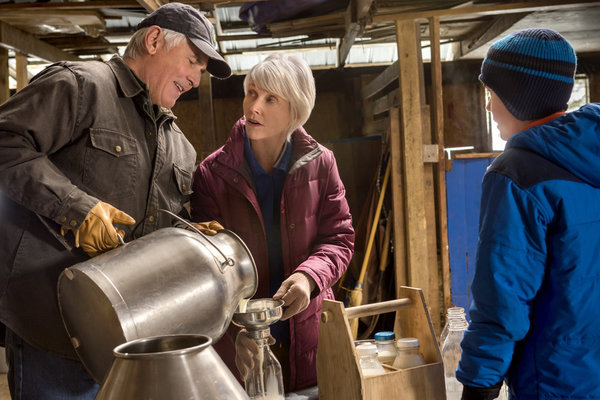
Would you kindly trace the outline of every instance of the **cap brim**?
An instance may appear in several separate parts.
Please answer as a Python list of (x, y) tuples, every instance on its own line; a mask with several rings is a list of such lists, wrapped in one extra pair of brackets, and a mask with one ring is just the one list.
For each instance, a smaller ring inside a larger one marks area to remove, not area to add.
[(209, 60), (207, 66), (207, 70), (209, 73), (217, 78), (222, 79), (228, 78), (231, 74), (231, 69), (227, 62), (223, 58), (214, 48), (212, 45), (200, 39), (194, 38), (189, 38), (190, 41), (202, 52), (208, 56)]

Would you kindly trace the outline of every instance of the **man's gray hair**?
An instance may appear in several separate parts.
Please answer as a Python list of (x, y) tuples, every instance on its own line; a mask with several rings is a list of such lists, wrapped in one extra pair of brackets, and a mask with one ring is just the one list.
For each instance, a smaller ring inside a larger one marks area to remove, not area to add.
[[(145, 37), (146, 31), (150, 28), (146, 27), (138, 30), (134, 33), (127, 46), (123, 54), (123, 58), (136, 59), (141, 55), (146, 54), (145, 41)], [(168, 50), (178, 45), (183, 41), (187, 39), (185, 35), (172, 30), (161, 28), (163, 33), (163, 38), (165, 46), (165, 50)]]
[(299, 57), (280, 53), (276, 53), (269, 56), (264, 60), (255, 65), (246, 76), (243, 83), (245, 94), (250, 84), (290, 102), (290, 124), (288, 128), (288, 136), (307, 121), (314, 106), (316, 94), (314, 77), (308, 64)]

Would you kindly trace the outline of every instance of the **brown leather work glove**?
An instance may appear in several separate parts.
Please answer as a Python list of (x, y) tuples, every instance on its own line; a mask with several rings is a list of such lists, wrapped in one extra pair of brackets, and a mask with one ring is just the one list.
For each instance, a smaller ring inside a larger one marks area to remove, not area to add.
[(200, 231), (206, 235), (211, 236), (213, 236), (217, 234), (219, 230), (224, 230), (224, 227), (218, 222), (213, 220), (213, 221), (202, 222), (196, 223), (192, 223), (193, 226)]
[(285, 307), (281, 319), (283, 321), (302, 311), (308, 307), (310, 300), (310, 296), (316, 285), (313, 279), (308, 275), (302, 272), (295, 272), (286, 279), (278, 290), (273, 296), (274, 300), (283, 299)]
[[(235, 358), (235, 362), (241, 377), (244, 382), (254, 365), (254, 360), (258, 354), (259, 348), (255, 340), (249, 337), (246, 329), (241, 329), (236, 336), (235, 345), (236, 354)], [(268, 336), (268, 344), (275, 344), (275, 340), (272, 336)]]
[[(75, 246), (80, 247), (91, 257), (92, 257), (118, 246), (119, 242), (117, 232), (124, 236), (124, 232), (114, 227), (113, 224), (131, 225), (135, 224), (135, 220), (129, 215), (107, 203), (102, 202), (98, 202), (90, 211), (81, 225), (78, 229), (73, 231), (75, 236)], [(63, 226), (60, 233), (64, 235), (69, 228)]]

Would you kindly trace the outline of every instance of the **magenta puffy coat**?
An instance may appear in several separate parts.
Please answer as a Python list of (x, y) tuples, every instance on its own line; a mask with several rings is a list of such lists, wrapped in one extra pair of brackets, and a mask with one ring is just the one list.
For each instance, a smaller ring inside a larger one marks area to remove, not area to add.
[[(318, 287), (318, 294), (311, 301), (307, 309), (290, 319), (290, 390), (296, 390), (316, 384), (316, 357), (320, 314), (322, 299), (334, 299), (331, 287), (345, 271), (353, 254), (354, 234), (351, 217), (345, 195), (345, 189), (340, 178), (333, 153), (316, 142), (302, 127), (292, 133), (293, 152), (289, 170), (283, 186), (281, 205), (281, 227), (283, 264), (285, 279), (298, 270), (304, 272), (313, 278)], [(217, 220), (226, 228), (238, 234), (250, 249), (258, 268), (259, 284), (255, 298), (269, 297), (268, 255), (264, 226), (250, 171), (244, 159), (244, 117), (232, 127), (232, 132), (225, 145), (207, 157), (197, 168), (194, 177), (191, 205), (193, 221)], [(214, 347), (232, 371), (237, 375), (235, 364), (234, 331), (229, 331)]]

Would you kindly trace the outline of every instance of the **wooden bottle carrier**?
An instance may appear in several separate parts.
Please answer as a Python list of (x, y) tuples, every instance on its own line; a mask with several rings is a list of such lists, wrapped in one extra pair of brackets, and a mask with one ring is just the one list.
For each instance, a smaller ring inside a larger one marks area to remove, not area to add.
[[(446, 399), (443, 367), (440, 353), (421, 289), (400, 287), (400, 299), (347, 308), (339, 301), (323, 300), (318, 346), (317, 363), (318, 391), (320, 400), (442, 400)], [(421, 353), (427, 364), (406, 369), (398, 369), (385, 365), (386, 374), (363, 377), (348, 319), (396, 311), (394, 329), (397, 338), (404, 337), (415, 337), (419, 339)]]

